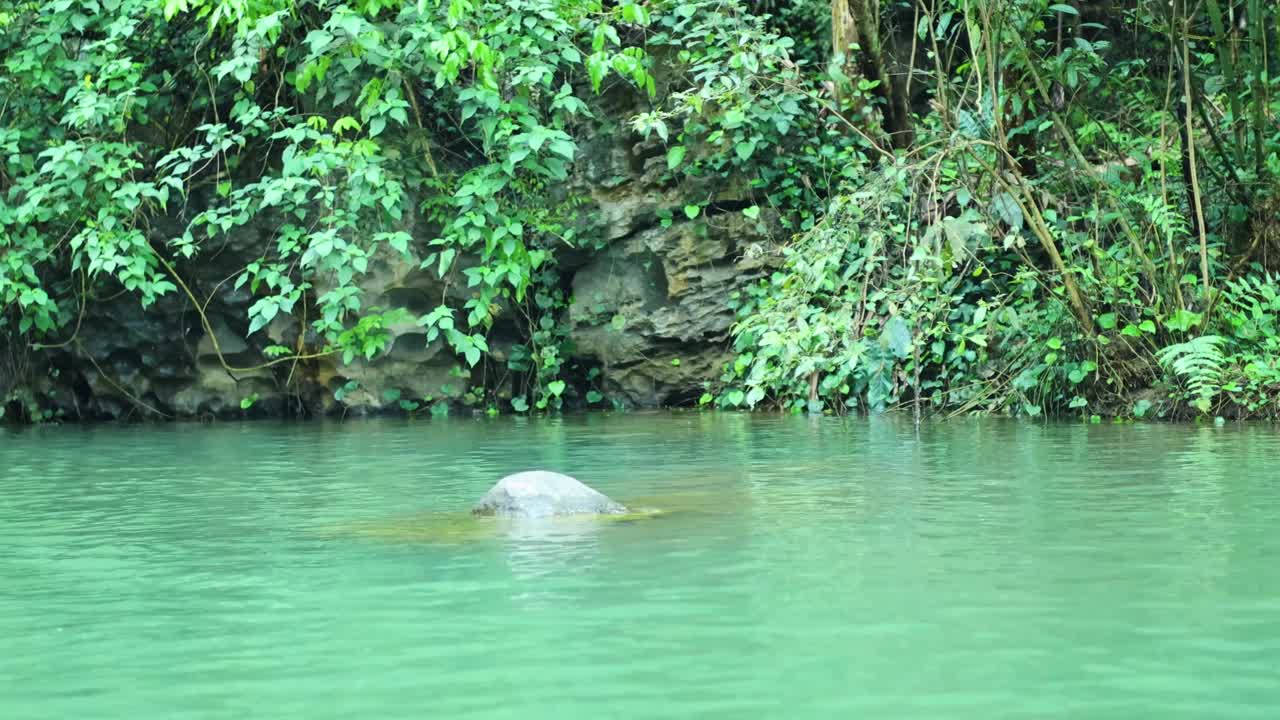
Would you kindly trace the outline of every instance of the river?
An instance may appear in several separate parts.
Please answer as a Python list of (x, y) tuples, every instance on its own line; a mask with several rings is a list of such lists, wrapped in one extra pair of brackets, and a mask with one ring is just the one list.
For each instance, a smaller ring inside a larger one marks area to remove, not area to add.
[[(635, 413), (526, 418), (66, 427), (0, 431), (0, 716), (9, 720), (84, 718), (226, 720), (490, 718), (895, 718), (1274, 718), (1280, 709), (1280, 435), (1270, 426), (1036, 424), (994, 420), (926, 423), (918, 432), (904, 418), (825, 419), (710, 413)], [(651, 519), (619, 523), (582, 522), (523, 532), (466, 515), (467, 507), (504, 473), (532, 467), (567, 471), (621, 501), (670, 511)]]

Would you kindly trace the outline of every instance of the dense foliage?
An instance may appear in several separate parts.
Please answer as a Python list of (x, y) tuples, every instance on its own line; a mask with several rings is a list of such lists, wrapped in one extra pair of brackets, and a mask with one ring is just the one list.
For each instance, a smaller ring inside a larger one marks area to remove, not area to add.
[[(785, 269), (739, 298), (738, 360), (726, 373), (721, 404), (820, 410), (911, 405), (926, 410), (1137, 416), (1275, 416), (1280, 411), (1276, 321), (1280, 308), (1273, 279), (1280, 222), (1280, 104), (1274, 70), (1279, 39), (1275, 6), (1261, 2), (1055, 4), (1026, 0), (905, 3), (876, 9), (877, 4), (838, 0), (831, 5), (864, 40), (881, 32), (881, 59), (857, 63), (864, 77), (886, 66), (888, 91), (873, 99), (882, 131), (873, 169), (837, 189), (822, 221), (788, 246)], [(894, 116), (895, 103), (913, 109), (908, 123)]]
[[(245, 225), (269, 226), (271, 242), (234, 280), (260, 296), (249, 310), (250, 335), (282, 316), (309, 318), (308, 347), (267, 349), (281, 361), (333, 353), (371, 357), (385, 346), (387, 325), (403, 319), (400, 310), (365, 307), (359, 282), (375, 253), (388, 246), (446, 274), (458, 253), (477, 253), (482, 260), (465, 271), (476, 291), (463, 308), (441, 307), (418, 320), (434, 339), (439, 333), (473, 366), (487, 349), (484, 332), (501, 297), (520, 304), (533, 295), (544, 310), (551, 302), (538, 290), (555, 270), (547, 246), (553, 237), (571, 241), (565, 210), (529, 200), (565, 176), (578, 148), (569, 132), (589, 113), (571, 85), (588, 77), (595, 87), (615, 75), (653, 91), (637, 48), (624, 47), (618, 29), (647, 24), (648, 14), (633, 2), (605, 10), (599, 2), (423, 3), (262, 2), (10, 2), (0, 14), (4, 127), (0, 140), (7, 153), (0, 204), (5, 272), (0, 278), (8, 334), (19, 339), (74, 325), (78, 307), (117, 287), (137, 293), (145, 306), (166, 292), (189, 291), (175, 265), (195, 261)], [(440, 226), (429, 247), (413, 248), (402, 224), (409, 196), (425, 198), (422, 210)], [(157, 217), (177, 218), (177, 231), (168, 237), (151, 227)], [(543, 340), (544, 367), (555, 375), (554, 344)]]
[[(185, 296), (211, 336), (204, 298), (183, 277), (247, 227), (266, 239), (258, 256), (227, 281), (255, 293), (245, 324), (250, 336), (282, 321), (298, 325), (296, 344), (268, 346), (262, 365), (331, 356), (346, 362), (384, 352), (393, 326), (415, 322), (475, 371), (472, 399), (495, 410), (557, 408), (565, 398), (572, 350), (561, 322), (568, 299), (558, 264), (566, 251), (591, 251), (596, 235), (572, 180), (592, 134), (632, 132), (662, 143), (671, 182), (742, 180), (754, 201), (740, 211), (754, 221), (766, 209), (788, 236), (771, 277), (735, 295), (734, 362), (708, 383), (702, 404), (830, 412), (912, 405), (917, 411), (1272, 416), (1280, 413), (1280, 296), (1271, 276), (1280, 242), (1280, 145), (1277, 10), (1263, 0), (1077, 3), (1042, 0), (801, 0), (419, 0), (0, 0), (0, 344), (0, 404), (24, 396), (23, 375), (42, 351), (75, 346), (86, 306), (128, 291), (146, 306), (167, 295)], [(467, 290), (422, 314), (369, 306), (361, 284), (375, 257), (390, 251)], [(517, 318), (521, 343), (498, 359), (487, 342), (498, 318)], [(711, 203), (704, 192), (671, 208), (694, 219)], [(484, 383), (499, 371), (517, 379), (508, 398)], [(623, 117), (601, 110), (610, 94), (632, 98)]]

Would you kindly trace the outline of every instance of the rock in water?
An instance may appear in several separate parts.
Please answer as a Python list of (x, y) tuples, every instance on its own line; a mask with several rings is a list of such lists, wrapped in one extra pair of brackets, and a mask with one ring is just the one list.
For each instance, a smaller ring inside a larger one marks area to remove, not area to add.
[(504, 477), (487, 493), (473, 509), (474, 514), (526, 518), (537, 518), (563, 515), (586, 514), (624, 514), (628, 509), (570, 476), (546, 471), (526, 471)]

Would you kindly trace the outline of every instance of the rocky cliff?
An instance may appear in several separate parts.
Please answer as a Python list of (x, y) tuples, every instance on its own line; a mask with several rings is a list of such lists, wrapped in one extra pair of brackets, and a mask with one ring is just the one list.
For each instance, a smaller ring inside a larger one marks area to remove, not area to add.
[[(50, 349), (10, 348), (10, 383), (28, 387), (35, 406), (70, 419), (210, 418), (246, 415), (273, 416), (398, 411), (404, 397), (459, 406), (468, 387), (484, 385), (503, 396), (503, 388), (460, 363), (440, 340), (431, 343), (412, 320), (392, 329), (394, 341), (382, 355), (344, 365), (334, 356), (266, 365), (263, 349), (272, 344), (296, 348), (307, 318), (278, 316), (266, 330), (247, 338), (247, 309), (255, 300), (246, 287), (234, 288), (234, 277), (259, 251), (267, 239), (250, 230), (241, 232), (222, 248), (178, 269), (203, 306), (207, 326), (184, 293), (172, 293), (145, 310), (130, 293), (89, 303), (72, 345)], [(564, 322), (577, 366), (599, 368), (595, 383), (609, 400), (631, 408), (694, 403), (728, 358), (729, 294), (766, 272), (773, 240), (766, 223), (748, 219), (739, 211), (750, 204), (745, 190), (731, 186), (696, 188), (664, 184), (663, 147), (618, 133), (603, 133), (586, 147), (569, 191), (588, 198), (584, 213), (590, 221), (591, 240), (559, 261), (570, 299)], [(366, 306), (404, 307), (416, 314), (427, 312), (443, 298), (463, 301), (465, 282), (447, 282), (396, 254), (378, 256), (365, 279)], [(490, 335), (491, 356), (500, 362), (518, 338), (514, 330), (498, 327)], [(690, 221), (680, 210), (683, 197), (709, 197), (705, 213)], [(430, 230), (409, 219), (407, 229), (420, 240), (430, 239)]]

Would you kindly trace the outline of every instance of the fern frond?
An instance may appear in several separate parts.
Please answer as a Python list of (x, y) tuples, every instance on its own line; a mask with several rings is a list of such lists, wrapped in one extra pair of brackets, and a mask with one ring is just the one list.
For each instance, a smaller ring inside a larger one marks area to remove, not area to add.
[(1187, 224), (1178, 209), (1158, 197), (1149, 195), (1140, 195), (1133, 198), (1136, 203), (1145, 212), (1148, 221), (1161, 237), (1167, 241), (1173, 241), (1188, 235)]
[(1267, 319), (1271, 315), (1280, 313), (1280, 294), (1277, 290), (1276, 278), (1269, 272), (1261, 277), (1246, 276), (1226, 281), (1223, 296), (1225, 303), (1255, 321)]
[(1181, 343), (1168, 346), (1157, 352), (1156, 356), (1161, 366), (1183, 380), (1188, 391), (1196, 396), (1196, 406), (1206, 413), (1212, 400), (1221, 391), (1221, 377), (1226, 361), (1222, 348), (1226, 339), (1216, 335), (1202, 335)]

